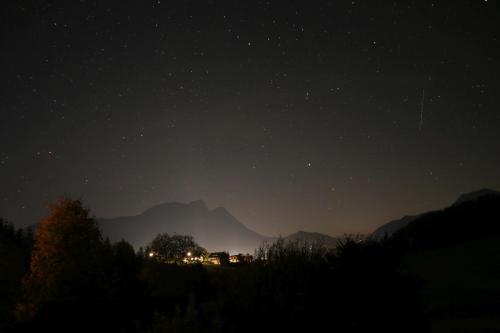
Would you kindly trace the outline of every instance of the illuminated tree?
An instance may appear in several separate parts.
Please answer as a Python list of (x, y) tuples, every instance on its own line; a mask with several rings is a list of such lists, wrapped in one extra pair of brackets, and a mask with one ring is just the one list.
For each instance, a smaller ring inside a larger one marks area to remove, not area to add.
[(99, 292), (98, 283), (102, 269), (100, 265), (100, 254), (102, 254), (103, 243), (100, 231), (96, 221), (91, 217), (87, 208), (83, 207), (80, 201), (63, 198), (56, 203), (50, 206), (50, 215), (40, 222), (34, 234), (34, 246), (31, 259), (30, 272), (24, 282), (27, 300), (25, 307), (32, 310), (45, 301), (58, 300), (67, 300), (90, 297)]
[(146, 253), (149, 256), (159, 261), (171, 263), (180, 263), (187, 257), (206, 257), (207, 251), (195, 242), (192, 236), (182, 235), (176, 235), (170, 236), (167, 232), (156, 236), (147, 248)]

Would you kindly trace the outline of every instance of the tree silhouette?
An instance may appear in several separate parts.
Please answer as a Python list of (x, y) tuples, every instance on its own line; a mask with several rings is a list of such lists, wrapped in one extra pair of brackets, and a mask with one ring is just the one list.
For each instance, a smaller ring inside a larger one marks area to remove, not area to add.
[(30, 229), (16, 229), (12, 224), (7, 222), (0, 218), (0, 331), (6, 330), (7, 325), (14, 321), (14, 310), (15, 304), (18, 300), (21, 294), (21, 282), (29, 267), (29, 261), (32, 242), (32, 234)]
[(24, 282), (27, 302), (19, 307), (19, 311), (31, 313), (43, 302), (55, 300), (68, 300), (92, 297), (98, 295), (102, 271), (100, 256), (103, 246), (101, 234), (96, 222), (89, 214), (89, 209), (83, 207), (80, 201), (63, 198), (56, 203), (50, 206), (50, 215), (40, 222), (34, 234), (34, 247), (32, 253), (30, 271)]
[(181, 263), (186, 256), (201, 257), (199, 256), (206, 257), (207, 251), (195, 242), (192, 236), (182, 235), (175, 235), (171, 236), (167, 233), (163, 233), (156, 236), (147, 248), (145, 254), (159, 261), (169, 263)]

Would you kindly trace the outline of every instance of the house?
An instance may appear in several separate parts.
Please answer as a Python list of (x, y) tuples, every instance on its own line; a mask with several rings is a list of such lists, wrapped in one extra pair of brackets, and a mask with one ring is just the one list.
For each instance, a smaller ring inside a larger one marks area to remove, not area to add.
[(225, 265), (229, 264), (230, 260), (229, 255), (227, 252), (213, 252), (215, 253), (211, 253), (208, 257), (208, 262), (209, 262), (215, 265)]
[(184, 263), (201, 263), (204, 261), (204, 257), (200, 254), (201, 255), (197, 256), (194, 254), (196, 253), (188, 252), (187, 253), (183, 260)]
[(242, 253), (235, 255), (231, 255), (229, 258), (229, 262), (232, 263), (249, 263), (253, 261), (253, 256), (249, 254), (240, 254)]

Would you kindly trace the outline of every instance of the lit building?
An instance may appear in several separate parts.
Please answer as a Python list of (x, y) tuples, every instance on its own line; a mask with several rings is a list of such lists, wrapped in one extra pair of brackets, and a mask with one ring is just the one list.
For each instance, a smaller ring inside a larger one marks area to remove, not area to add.
[(183, 260), (184, 263), (201, 263), (204, 261), (204, 257), (202, 255), (198, 256), (193, 255), (193, 253), (191, 252), (187, 252), (187, 253)]
[(229, 258), (229, 262), (232, 263), (249, 263), (253, 261), (253, 256), (249, 254), (240, 254), (242, 253), (235, 255), (231, 255)]
[(229, 254), (226, 252), (214, 252), (209, 255), (208, 259), (207, 259), (209, 263), (216, 265), (225, 265), (229, 264), (230, 260)]

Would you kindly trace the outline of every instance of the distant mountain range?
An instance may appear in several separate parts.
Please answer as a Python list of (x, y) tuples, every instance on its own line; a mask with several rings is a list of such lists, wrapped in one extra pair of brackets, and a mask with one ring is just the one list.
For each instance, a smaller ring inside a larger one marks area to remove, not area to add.
[[(208, 209), (205, 203), (201, 200), (188, 203), (166, 203), (155, 206), (138, 215), (106, 219), (98, 219), (104, 235), (108, 237), (113, 241), (124, 239), (129, 242), (135, 247), (145, 246), (159, 233), (181, 234), (193, 236), (196, 242), (210, 251), (227, 251), (231, 253), (252, 253), (265, 241), (274, 241), (277, 237), (267, 237), (249, 229), (241, 223), (225, 209), (220, 207), (212, 210)], [(283, 238), (286, 240), (306, 242), (310, 243), (314, 242), (334, 247), (337, 239), (323, 234), (300, 231)]]
[[(131, 243), (134, 247), (146, 246), (159, 233), (181, 234), (193, 236), (196, 242), (211, 252), (220, 251), (227, 251), (231, 253), (252, 253), (265, 241), (272, 242), (278, 238), (262, 235), (248, 228), (240, 222), (225, 209), (221, 207), (210, 210), (203, 201), (199, 200), (188, 203), (166, 203), (155, 206), (138, 215), (99, 220), (104, 235), (109, 237), (113, 241), (124, 239)], [(381, 226), (372, 233), (373, 238), (381, 238), (399, 233), (401, 238), (409, 230), (423, 235), (427, 233), (440, 234), (444, 237), (445, 228), (449, 228), (449, 233), (457, 232), (465, 233), (467, 228), (466, 217), (470, 219), (470, 230), (476, 225), (478, 217), (490, 224), (483, 226), (487, 230), (492, 229), (492, 223), (486, 216), (500, 214), (500, 192), (485, 189), (461, 195), (449, 208), (406, 217), (392, 221)], [(289, 241), (298, 241), (304, 243), (320, 243), (328, 247), (335, 247), (339, 239), (323, 234), (314, 232), (299, 231), (283, 238)], [(458, 221), (454, 226), (453, 221)], [(500, 229), (500, 219), (498, 223)]]
[(146, 246), (159, 233), (181, 234), (193, 236), (196, 242), (210, 251), (228, 251), (232, 253), (252, 253), (267, 237), (259, 234), (249, 229), (241, 223), (226, 210), (220, 207), (212, 210), (208, 209), (205, 203), (200, 200), (186, 204), (182, 203), (166, 203), (155, 206), (138, 215), (108, 219), (99, 219), (100, 224), (104, 235), (109, 237), (113, 241), (124, 239), (129, 242), (135, 247)]
[[(386, 236), (393, 236), (410, 243), (425, 247), (424, 243), (438, 243), (447, 244), (456, 240), (472, 238), (476, 235), (487, 236), (489, 232), (500, 232), (500, 192), (489, 189), (484, 189), (463, 194), (450, 206), (443, 209), (429, 212), (413, 216), (406, 216), (400, 219), (392, 221), (381, 226), (372, 233), (372, 237), (380, 239)], [(440, 238), (439, 242), (436, 238)]]

